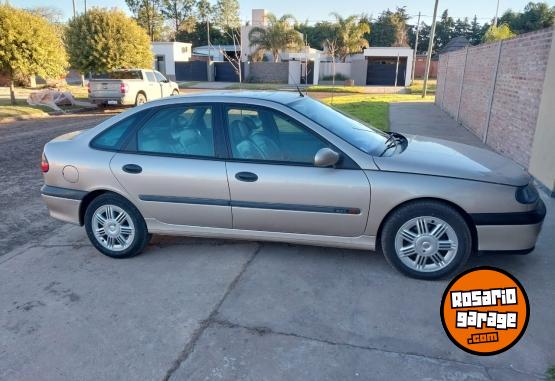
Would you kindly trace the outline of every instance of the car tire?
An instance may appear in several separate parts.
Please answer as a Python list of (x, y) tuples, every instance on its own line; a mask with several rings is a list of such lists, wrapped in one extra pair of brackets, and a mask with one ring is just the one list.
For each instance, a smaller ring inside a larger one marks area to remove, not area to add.
[(127, 258), (135, 256), (141, 253), (149, 241), (152, 236), (148, 232), (145, 221), (140, 213), (134, 205), (124, 198), (115, 194), (110, 193), (103, 194), (94, 199), (88, 206), (84, 215), (86, 233), (93, 246), (103, 254), (113, 258)]
[(179, 95), (179, 91), (178, 89), (174, 89), (171, 94), (171, 96), (175, 96)]
[(147, 102), (147, 100), (146, 96), (142, 93), (138, 93), (136, 97), (135, 104), (135, 106), (138, 106), (143, 104)]
[(410, 203), (394, 210), (384, 223), (380, 238), (381, 247), (387, 261), (396, 269), (412, 278), (431, 280), (444, 278), (452, 275), (465, 264), (472, 251), (472, 236), (466, 221), (456, 209), (443, 203), (434, 201), (422, 201)]

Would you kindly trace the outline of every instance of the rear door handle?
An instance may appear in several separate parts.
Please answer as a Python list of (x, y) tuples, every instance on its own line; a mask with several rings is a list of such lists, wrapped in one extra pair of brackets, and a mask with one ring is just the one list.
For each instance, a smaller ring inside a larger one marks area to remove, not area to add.
[(142, 167), (138, 165), (134, 164), (127, 164), (122, 167), (122, 168), (125, 172), (133, 174), (137, 174), (142, 172)]
[(247, 182), (254, 182), (258, 180), (258, 176), (255, 174), (251, 172), (238, 172), (235, 176), (236, 179), (240, 181)]

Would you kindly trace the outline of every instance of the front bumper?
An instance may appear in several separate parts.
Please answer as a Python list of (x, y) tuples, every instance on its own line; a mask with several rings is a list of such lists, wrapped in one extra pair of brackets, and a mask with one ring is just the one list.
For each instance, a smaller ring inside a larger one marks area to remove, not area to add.
[(530, 251), (534, 248), (546, 214), (546, 206), (540, 198), (536, 209), (529, 212), (509, 213), (497, 213), (493, 214), (485, 213), (471, 215), (476, 226), (478, 242), (477, 249), (481, 252), (518, 252), (522, 253)]
[(63, 221), (76, 224), (80, 224), (80, 207), (82, 199), (84, 198), (87, 192), (63, 188), (54, 187), (45, 185), (41, 189), (41, 196), (49, 211), (50, 216)]

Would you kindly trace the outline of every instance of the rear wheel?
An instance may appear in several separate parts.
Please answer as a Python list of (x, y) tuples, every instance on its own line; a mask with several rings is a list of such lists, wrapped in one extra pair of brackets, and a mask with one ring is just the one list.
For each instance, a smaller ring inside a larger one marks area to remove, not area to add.
[(381, 244), (385, 257), (392, 266), (408, 276), (421, 279), (436, 279), (446, 277), (456, 272), (467, 260), (471, 252), (472, 244), (471, 233), (464, 219), (457, 210), (440, 202), (430, 201), (422, 201), (406, 205), (393, 212), (384, 224), (381, 236)]
[(101, 253), (114, 258), (125, 258), (134, 256), (139, 254), (147, 244), (150, 238), (146, 225), (139, 211), (128, 201), (122, 197), (114, 194), (103, 194), (92, 201), (87, 208), (85, 215), (85, 228), (90, 241)]
[(145, 103), (146, 103), (147, 100), (145, 95), (142, 93), (138, 93), (136, 97), (135, 106), (141, 105)]
[(175, 88), (172, 92), (171, 96), (175, 96), (179, 95), (179, 91), (176, 89)]

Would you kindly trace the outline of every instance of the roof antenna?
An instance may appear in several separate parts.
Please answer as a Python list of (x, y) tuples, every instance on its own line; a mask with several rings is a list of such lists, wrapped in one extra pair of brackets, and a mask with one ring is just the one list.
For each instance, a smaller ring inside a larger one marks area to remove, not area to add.
[(297, 89), (300, 96), (303, 97), (305, 96), (300, 89), (298, 83), (296, 86), (296, 90)]

